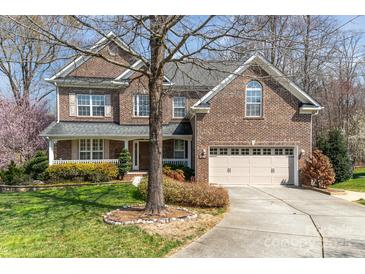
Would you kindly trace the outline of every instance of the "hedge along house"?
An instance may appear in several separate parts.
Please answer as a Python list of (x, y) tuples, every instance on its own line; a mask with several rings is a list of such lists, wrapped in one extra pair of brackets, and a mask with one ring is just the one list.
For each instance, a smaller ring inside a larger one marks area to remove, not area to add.
[[(235, 62), (205, 62), (201, 64), (166, 64), (164, 86), (165, 90), (163, 120), (163, 162), (173, 164), (189, 166), (195, 169), (196, 180), (225, 185), (256, 184), (299, 184), (298, 173), (305, 157), (310, 154), (312, 147), (312, 115), (317, 114), (321, 107), (317, 102), (292, 82), (260, 55), (254, 55), (243, 64)], [(57, 119), (41, 134), (49, 140), (49, 158), (50, 164), (70, 162), (117, 162), (118, 155), (123, 148), (129, 149), (132, 157), (134, 171), (148, 170), (149, 164), (148, 146), (149, 130), (148, 124), (149, 110), (149, 99), (146, 79), (131, 70), (121, 68), (96, 57), (87, 57), (81, 56), (48, 80), (57, 86)], [(109, 33), (110, 40), (102, 39), (92, 48), (120, 62), (125, 62), (135, 67), (140, 67), (143, 63), (127, 55), (123, 49), (125, 45), (112, 33)]]

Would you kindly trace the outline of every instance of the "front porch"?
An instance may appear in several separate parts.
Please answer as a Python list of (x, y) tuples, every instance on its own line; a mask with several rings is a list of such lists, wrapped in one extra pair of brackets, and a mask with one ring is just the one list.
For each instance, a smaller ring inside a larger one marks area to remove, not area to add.
[[(113, 139), (84, 138), (80, 139), (59, 139), (49, 138), (49, 164), (78, 163), (110, 163), (117, 164), (119, 155), (123, 148), (127, 149), (130, 153), (132, 158), (132, 171), (144, 171), (148, 170), (149, 164), (149, 143), (148, 139), (127, 139), (123, 140)], [(163, 140), (163, 164), (181, 165), (191, 167), (191, 138), (167, 138)]]

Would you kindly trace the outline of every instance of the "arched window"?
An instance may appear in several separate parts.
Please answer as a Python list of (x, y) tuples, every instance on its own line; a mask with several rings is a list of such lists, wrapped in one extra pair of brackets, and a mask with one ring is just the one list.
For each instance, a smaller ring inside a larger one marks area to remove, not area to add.
[(246, 85), (245, 112), (245, 116), (248, 117), (261, 117), (262, 115), (262, 85), (257, 81), (251, 81)]

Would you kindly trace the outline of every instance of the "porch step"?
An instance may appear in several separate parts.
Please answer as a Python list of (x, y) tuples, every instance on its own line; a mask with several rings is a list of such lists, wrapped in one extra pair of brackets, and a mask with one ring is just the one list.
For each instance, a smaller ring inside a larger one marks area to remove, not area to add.
[(138, 176), (134, 177), (134, 178), (132, 182), (133, 185), (137, 187), (138, 187), (141, 182), (141, 181), (143, 177), (141, 176)]
[(134, 178), (139, 177), (143, 178), (143, 177), (148, 175), (148, 172), (140, 171), (136, 171), (134, 172), (128, 172), (125, 176), (124, 174), (123, 180), (133, 182)]

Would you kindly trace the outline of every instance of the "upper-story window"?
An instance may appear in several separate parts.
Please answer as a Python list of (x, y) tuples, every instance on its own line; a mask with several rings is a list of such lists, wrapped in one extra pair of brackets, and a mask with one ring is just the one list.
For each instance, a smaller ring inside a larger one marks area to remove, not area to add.
[(135, 95), (134, 98), (134, 105), (133, 110), (134, 116), (143, 117), (149, 117), (150, 108), (149, 95)]
[(173, 97), (173, 118), (184, 118), (186, 113), (186, 106), (185, 108), (186, 102), (185, 104), (186, 100), (185, 97)]
[(78, 116), (104, 116), (105, 114), (105, 96), (103, 95), (94, 95), (78, 94), (77, 97), (77, 110)]
[(262, 115), (262, 85), (257, 81), (250, 81), (246, 86), (246, 101), (245, 99), (246, 106), (245, 108), (246, 112), (245, 116), (248, 117), (261, 117)]

